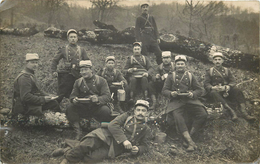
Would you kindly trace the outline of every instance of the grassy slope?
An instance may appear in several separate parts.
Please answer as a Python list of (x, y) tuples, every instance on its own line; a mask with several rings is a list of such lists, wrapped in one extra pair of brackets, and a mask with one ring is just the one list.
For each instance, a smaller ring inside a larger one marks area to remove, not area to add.
[[(234, 123), (227, 119), (221, 118), (209, 119), (202, 134), (196, 139), (199, 149), (192, 153), (186, 153), (178, 141), (174, 141), (168, 138), (166, 143), (161, 145), (155, 146), (151, 145), (150, 152), (142, 156), (135, 158), (121, 156), (113, 160), (107, 160), (103, 162), (112, 163), (116, 162), (121, 163), (142, 162), (153, 163), (218, 163), (251, 162), (257, 159), (260, 153), (260, 140), (258, 128), (258, 124), (249, 125), (245, 120), (241, 119), (238, 122)], [(51, 60), (59, 46), (63, 46), (68, 42), (58, 39), (44, 38), (42, 32), (31, 37), (1, 36), (0, 48), (1, 66), (0, 64), (1, 74), (1, 96), (0, 105), (4, 107), (11, 107), (12, 88), (14, 79), (22, 69), (24, 65), (24, 57), (27, 52), (37, 52), (41, 57), (39, 70), (37, 76), (43, 89), (50, 93), (56, 93), (57, 80), (53, 79), (50, 73), (50, 66)], [(8, 160), (11, 163), (57, 163), (61, 161), (63, 157), (53, 158), (49, 155), (53, 150), (59, 146), (58, 142), (59, 138), (72, 138), (73, 133), (69, 128), (61, 132), (51, 128), (37, 127), (39, 128), (27, 127), (15, 127), (5, 138), (1, 136), (1, 149), (2, 159)], [(85, 41), (79, 44), (84, 47), (87, 51), (96, 68), (103, 66), (103, 62), (106, 56), (110, 55), (114, 55), (118, 61), (118, 68), (123, 68), (126, 57), (131, 55), (131, 46), (125, 45), (101, 46), (91, 45)], [(191, 59), (189, 68), (198, 78), (202, 82), (205, 70), (212, 66), (209, 64), (204, 64)], [(250, 83), (241, 85), (240, 88), (246, 90), (247, 97), (252, 98), (259, 98), (259, 82), (255, 81)], [(257, 74), (235, 69), (231, 70), (236, 73), (236, 78), (238, 82), (252, 78), (258, 78)], [(177, 145), (179, 152), (175, 157), (168, 154), (168, 146), (172, 144)], [(254, 106), (250, 105), (250, 112), (259, 118), (259, 106)], [(152, 55), (151, 59), (153, 64), (156, 64)]]

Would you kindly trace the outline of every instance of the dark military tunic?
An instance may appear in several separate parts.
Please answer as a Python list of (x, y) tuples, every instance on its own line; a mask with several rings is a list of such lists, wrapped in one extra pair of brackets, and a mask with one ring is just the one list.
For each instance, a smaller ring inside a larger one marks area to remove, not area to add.
[(139, 149), (138, 155), (142, 154), (148, 150), (148, 139), (150, 138), (151, 134), (150, 128), (146, 124), (145, 122), (136, 122), (133, 114), (128, 113), (124, 113), (113, 120), (109, 123), (108, 128), (99, 128), (91, 132), (81, 139), (80, 143), (74, 141), (74, 144), (67, 144), (72, 145), (70, 150), (65, 153), (65, 157), (70, 161), (79, 162), (77, 161), (84, 160), (89, 161), (91, 160), (109, 158), (113, 158), (127, 151), (123, 145), (124, 140), (129, 140), (133, 146), (137, 146)]
[(75, 80), (79, 78), (81, 75), (80, 76), (79, 61), (82, 60), (89, 60), (89, 59), (85, 50), (85, 49), (77, 45), (67, 45), (66, 47), (60, 48), (58, 52), (54, 57), (52, 61), (51, 68), (52, 73), (57, 71), (57, 64), (58, 66), (60, 60), (63, 59), (63, 67), (57, 72), (59, 73), (58, 78), (58, 95), (60, 96), (58, 100), (59, 102), (62, 101), (63, 97), (67, 97), (68, 98), (72, 90)]
[(117, 69), (108, 70), (107, 68), (104, 68), (102, 69), (96, 74), (106, 79), (111, 93), (115, 93), (114, 94), (113, 98), (116, 100), (117, 100), (117, 91), (118, 89), (122, 89), (122, 86), (116, 86), (111, 83), (115, 82), (119, 82), (123, 81), (124, 83), (124, 88), (128, 87), (127, 86), (127, 82), (125, 78), (123, 76), (121, 72)]
[(150, 50), (150, 51), (155, 53), (157, 64), (161, 64), (162, 63), (161, 54), (161, 50), (157, 42), (157, 39), (159, 39), (159, 34), (156, 23), (154, 17), (148, 14), (143, 14), (136, 19), (135, 29), (135, 33), (136, 41), (138, 42), (142, 42), (142, 54), (144, 55), (148, 55), (148, 51)]
[[(155, 71), (154, 75), (152, 77), (152, 81), (149, 82), (149, 92), (150, 90), (151, 94), (155, 94), (154, 95), (158, 93), (161, 93), (165, 80), (166, 79), (162, 80), (161, 78), (164, 74), (166, 74), (170, 73), (174, 71), (174, 66), (173, 62), (172, 62), (167, 65), (165, 65), (162, 63), (159, 65), (158, 66)], [(158, 79), (156, 79), (156, 74), (160, 74), (158, 75), (162, 76)]]
[(93, 102), (87, 103), (73, 103), (68, 106), (66, 114), (69, 121), (71, 122), (75, 122), (79, 121), (81, 117), (85, 117), (90, 118), (94, 116), (99, 121), (109, 121), (111, 120), (110, 113), (111, 112), (108, 106), (107, 105), (111, 100), (111, 96), (109, 88), (107, 83), (105, 79), (104, 78), (97, 75), (93, 75), (90, 79), (85, 79), (82, 77), (76, 80), (71, 94), (70, 99), (71, 103), (75, 97), (82, 98), (87, 98), (92, 95), (97, 95), (98, 97), (98, 103), (91, 103)]
[[(216, 102), (220, 102), (223, 104), (227, 104), (227, 100), (238, 103), (238, 104), (245, 103), (245, 99), (243, 94), (241, 90), (236, 87), (235, 88), (236, 83), (235, 79), (229, 68), (222, 67), (216, 68), (218, 67), (213, 67), (206, 71), (205, 77), (204, 86), (208, 93), (209, 97), (215, 101)], [(221, 92), (214, 91), (210, 88), (217, 85), (222, 85), (220, 86), (229, 85), (230, 87), (229, 96), (226, 98), (223, 97), (223, 95), (225, 91)], [(212, 72), (211, 70), (212, 68)]]
[(13, 105), (13, 109), (12, 113), (15, 114), (35, 115), (39, 116), (43, 114), (42, 111), (43, 110), (51, 109), (55, 111), (59, 111), (60, 109), (58, 103), (55, 101), (51, 101), (47, 103), (46, 104), (44, 96), (48, 96), (48, 94), (40, 89), (37, 84), (37, 82), (36, 78), (34, 74), (34, 71), (27, 68), (25, 68), (18, 76), (15, 80), (14, 85)]
[[(170, 101), (167, 108), (167, 113), (170, 113), (174, 118), (176, 124), (180, 133), (182, 133), (189, 130), (188, 129), (184, 117), (185, 112), (191, 120), (194, 120), (192, 124), (192, 128), (193, 127), (197, 130), (201, 128), (205, 122), (207, 117), (207, 114), (204, 108), (204, 106), (198, 99), (202, 94), (203, 93), (203, 89), (200, 85), (196, 79), (193, 74), (190, 73), (191, 77), (191, 80), (187, 71), (183, 73), (184, 72), (177, 72), (176, 70), (175, 75), (175, 79), (173, 79), (173, 75), (171, 72), (168, 76), (164, 84), (164, 86), (162, 90), (162, 94), (167, 97), (170, 98)], [(189, 98), (186, 96), (182, 96), (172, 97), (171, 94), (172, 91), (176, 91), (179, 93), (193, 92), (193, 98)]]
[[(124, 68), (124, 72), (125, 72), (127, 77), (129, 78), (128, 80), (130, 81), (129, 86), (129, 87), (131, 91), (135, 91), (137, 85), (141, 83), (141, 87), (142, 91), (148, 90), (148, 79), (147, 77), (135, 78), (135, 75), (141, 75), (145, 72), (148, 72), (148, 76), (150, 76), (151, 75), (152, 67), (150, 60), (145, 56), (141, 55), (135, 55), (131, 56), (127, 59), (126, 64)], [(133, 71), (133, 73), (129, 73), (128, 70), (130, 68), (136, 68), (141, 71)], [(140, 81), (137, 81), (138, 80)]]

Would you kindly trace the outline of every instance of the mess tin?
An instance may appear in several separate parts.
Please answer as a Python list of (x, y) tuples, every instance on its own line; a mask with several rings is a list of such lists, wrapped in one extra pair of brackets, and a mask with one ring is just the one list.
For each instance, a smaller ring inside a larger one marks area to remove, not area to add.
[(145, 73), (147, 73), (147, 70), (145, 69), (136, 69), (133, 73), (134, 77), (137, 78), (142, 78), (142, 75)]
[(91, 102), (90, 98), (78, 98), (77, 100), (81, 103), (90, 103)]
[(178, 96), (188, 96), (190, 94), (188, 93), (178, 93)]
[(112, 85), (119, 86), (123, 85), (122, 84), (121, 82), (112, 82)]
[(117, 95), (118, 101), (125, 101), (126, 96), (125, 91), (126, 90), (120, 89), (117, 90)]

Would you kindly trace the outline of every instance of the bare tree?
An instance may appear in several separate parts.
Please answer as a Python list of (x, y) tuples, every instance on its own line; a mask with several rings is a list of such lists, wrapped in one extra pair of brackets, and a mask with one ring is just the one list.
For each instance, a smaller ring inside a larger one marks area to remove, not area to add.
[(89, 0), (92, 4), (92, 6), (98, 9), (98, 19), (99, 21), (103, 21), (105, 17), (105, 15), (104, 15), (106, 10), (113, 8), (117, 5), (120, 0)]

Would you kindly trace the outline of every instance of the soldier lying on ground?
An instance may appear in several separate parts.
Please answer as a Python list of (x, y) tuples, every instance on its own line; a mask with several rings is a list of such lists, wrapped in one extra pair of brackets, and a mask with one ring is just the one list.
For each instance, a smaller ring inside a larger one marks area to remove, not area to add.
[(60, 111), (60, 108), (58, 103), (56, 100), (52, 100), (53, 96), (41, 90), (37, 84), (37, 82), (36, 78), (34, 74), (38, 67), (38, 62), (39, 58), (38, 54), (34, 53), (27, 53), (26, 56), (26, 66), (24, 70), (17, 76), (14, 82), (13, 104), (12, 114), (14, 115), (21, 114), (29, 116), (27, 115), (33, 115), (41, 117), (43, 117), (43, 111), (46, 110), (50, 109), (54, 111)]
[(240, 107), (240, 111), (242, 112), (243, 116), (246, 120), (254, 120), (255, 118), (249, 115), (248, 114), (246, 110), (245, 99), (243, 93), (236, 87), (236, 83), (234, 77), (231, 72), (228, 68), (222, 66), (223, 62), (224, 62), (223, 55), (222, 53), (218, 52), (217, 52), (213, 54), (213, 62), (215, 66), (206, 71), (204, 86), (207, 91), (210, 98), (214, 100), (216, 102), (221, 102), (224, 107), (225, 108), (229, 110), (232, 116), (232, 120), (237, 120), (238, 118), (234, 110), (228, 105), (227, 100), (237, 103)]
[(133, 102), (134, 96), (134, 91), (136, 90), (136, 86), (139, 85), (141, 85), (141, 89), (144, 95), (144, 99), (147, 100), (148, 100), (148, 80), (149, 72), (151, 71), (152, 67), (150, 60), (145, 56), (144, 57), (141, 53), (141, 49), (142, 45), (140, 42), (136, 42), (134, 43), (133, 44), (133, 50), (134, 54), (127, 59), (126, 64), (124, 68), (124, 72), (126, 72), (126, 76), (128, 77), (130, 82), (129, 84), (130, 102)]
[(127, 112), (117, 117), (112, 121), (108, 125), (108, 127), (99, 128), (91, 132), (85, 136), (79, 141), (65, 139), (65, 143), (69, 147), (56, 149), (52, 154), (54, 156), (64, 155), (65, 159), (61, 163), (65, 164), (69, 162), (78, 162), (82, 161), (86, 162), (90, 162), (94, 160), (101, 160), (107, 158), (113, 158), (125, 152), (129, 152), (133, 155), (140, 155), (148, 150), (148, 139), (151, 135), (150, 129), (145, 122), (149, 105), (148, 101), (138, 99), (134, 107), (134, 111)]
[(67, 107), (66, 114), (68, 120), (72, 125), (76, 133), (76, 139), (79, 140), (82, 134), (81, 129), (79, 122), (80, 122), (80, 118), (88, 118), (95, 117), (99, 122), (108, 121), (112, 120), (111, 114), (111, 110), (107, 105), (111, 100), (111, 96), (107, 82), (104, 78), (93, 74), (92, 68), (92, 64), (90, 60), (85, 60), (79, 62), (80, 72), (82, 77), (76, 80), (70, 97), (71, 104)]
[(168, 73), (169, 73), (173, 72), (174, 68), (174, 64), (175, 63), (171, 62), (171, 52), (169, 51), (163, 51), (162, 54), (162, 59), (163, 63), (162, 63), (156, 68), (155, 73), (152, 77), (152, 81), (149, 82), (149, 90), (151, 94), (151, 98), (153, 103), (152, 107), (150, 107), (150, 109), (154, 109), (156, 105), (156, 95), (157, 97), (158, 93), (161, 93), (166, 77), (167, 79)]
[[(73, 85), (76, 79), (80, 78), (79, 63), (80, 60), (89, 60), (85, 49), (77, 45), (78, 38), (77, 31), (73, 29), (69, 29), (67, 33), (67, 36), (69, 44), (64, 47), (59, 49), (58, 53), (54, 56), (51, 66), (52, 73), (54, 77), (58, 77), (58, 92), (59, 98), (56, 100), (60, 103), (62, 101), (63, 97), (69, 98), (70, 95), (73, 88)], [(58, 74), (57, 70), (57, 66), (59, 62), (62, 58), (64, 63), (64, 69), (63, 67)]]
[[(203, 104), (197, 98), (202, 95), (203, 89), (199, 83), (196, 79), (193, 74), (186, 70), (186, 64), (187, 60), (184, 55), (177, 55), (175, 58), (175, 70), (173, 73), (169, 74), (165, 82), (162, 90), (162, 94), (170, 99), (166, 112), (173, 115), (176, 124), (179, 132), (184, 139), (184, 146), (188, 145), (187, 151), (194, 151), (197, 147), (191, 137), (193, 135), (200, 130), (203, 125), (204, 125), (207, 118), (207, 114)], [(187, 112), (189, 116), (194, 119), (191, 130), (189, 132), (183, 116), (184, 112)]]
[(120, 70), (116, 69), (115, 68), (115, 62), (116, 64), (115, 57), (113, 56), (108, 56), (106, 59), (105, 63), (105, 67), (98, 72), (97, 71), (97, 75), (98, 75), (106, 79), (110, 90), (111, 94), (113, 94), (113, 96), (115, 107), (120, 113), (124, 113), (124, 112), (121, 107), (120, 101), (118, 101), (117, 95), (117, 91), (118, 89), (122, 89), (127, 87), (127, 82), (125, 78), (123, 76)]

